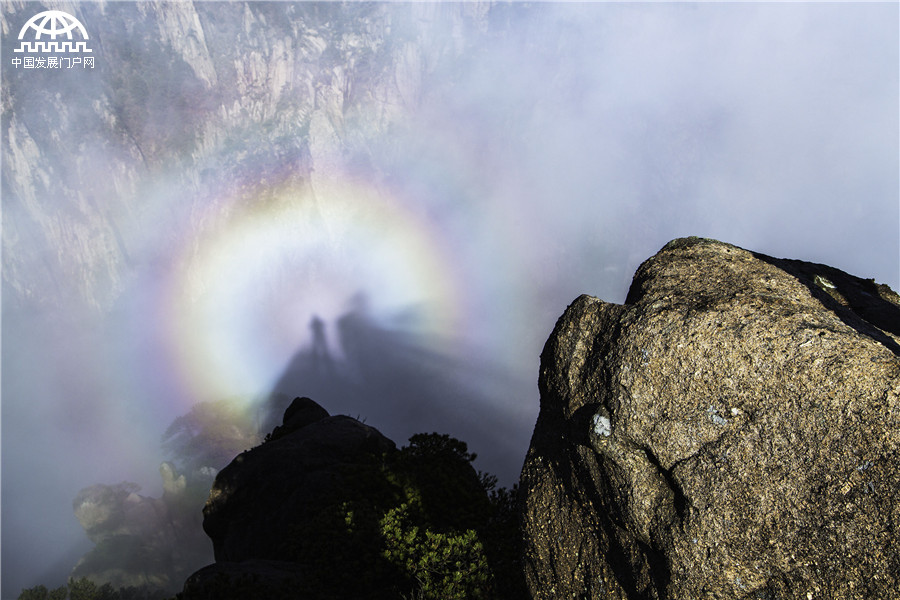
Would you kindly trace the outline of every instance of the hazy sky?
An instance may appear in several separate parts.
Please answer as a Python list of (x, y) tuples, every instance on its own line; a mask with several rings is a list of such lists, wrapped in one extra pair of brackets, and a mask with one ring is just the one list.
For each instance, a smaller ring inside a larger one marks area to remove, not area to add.
[[(2, 330), (2, 600), (37, 582), (54, 586), (86, 547), (70, 505), (78, 490), (94, 483), (139, 482), (148, 495), (159, 495), (160, 434), (194, 402), (224, 396), (259, 397), (273, 389), (318, 397), (332, 413), (357, 411), (400, 444), (416, 431), (436, 429), (460, 436), (481, 456), (476, 466), (498, 473), (507, 485), (516, 478), (538, 410), (538, 355), (557, 317), (581, 292), (622, 303), (635, 268), (670, 239), (688, 235), (712, 237), (767, 254), (824, 263), (898, 288), (900, 283), (899, 12), (897, 3), (673, 4), (543, 4), (524, 12), (506, 6), (510, 25), (504, 36), (487, 36), (458, 62), (403, 67), (424, 72), (420, 96), (406, 105), (390, 131), (368, 136), (365, 172), (337, 163), (335, 176), (325, 171), (330, 146), (350, 145), (357, 131), (348, 130), (339, 144), (326, 123), (312, 119), (308, 133), (315, 143), (317, 210), (308, 213), (302, 192), (272, 185), (273, 173), (227, 149), (210, 154), (208, 196), (188, 195), (179, 162), (153, 167), (153, 183), (134, 191), (144, 209), (117, 221), (128, 249), (129, 271), (114, 300), (99, 312), (84, 299), (73, 299), (62, 309), (18, 296), (14, 308), (4, 302)], [(28, 275), (10, 271), (15, 252), (44, 252), (54, 262), (60, 247), (36, 249), (19, 211), (26, 204), (13, 154), (27, 146), (12, 125), (4, 90), (3, 136), (4, 294), (7, 298)], [(250, 165), (243, 176), (270, 200), (266, 210), (243, 214), (215, 192), (221, 181), (234, 179), (233, 164)], [(331, 358), (346, 363), (339, 386), (309, 372), (312, 315), (323, 318)], [(37, 140), (37, 147), (63, 163), (93, 160), (94, 185), (123, 158)], [(201, 221), (204, 202), (222, 223), (196, 235), (178, 219)], [(62, 199), (39, 195), (33, 200), (64, 221)], [(342, 340), (337, 319), (350, 311), (361, 319)], [(38, 13), (42, 5), (3, 3), (4, 14)], [(128, 38), (105, 31), (106, 49)], [(4, 42), (3, 75), (9, 77), (10, 55)], [(19, 85), (20, 102), (39, 90)], [(210, 133), (209, 146), (226, 144)]]

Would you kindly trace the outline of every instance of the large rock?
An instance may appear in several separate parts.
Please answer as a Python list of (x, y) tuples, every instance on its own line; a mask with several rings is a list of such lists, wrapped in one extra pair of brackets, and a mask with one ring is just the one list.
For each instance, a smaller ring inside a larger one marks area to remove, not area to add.
[[(264, 599), (341, 597), (378, 598), (378, 586), (365, 586), (375, 578), (370, 572), (381, 573), (380, 557), (374, 553), (368, 513), (358, 518), (353, 515), (361, 506), (376, 507), (382, 503), (389, 486), (382, 466), (387, 457), (396, 453), (395, 443), (373, 428), (347, 416), (333, 416), (309, 398), (296, 398), (285, 411), (281, 426), (276, 427), (261, 445), (242, 453), (218, 473), (203, 511), (203, 528), (212, 541), (216, 562), (188, 577), (181, 596), (186, 600)], [(360, 566), (364, 556), (370, 563), (367, 571)], [(355, 571), (355, 577), (345, 578), (346, 570)]]
[(692, 238), (673, 241), (638, 269), (624, 306), (585, 296), (578, 298), (559, 320), (543, 351), (540, 377), (541, 409), (522, 475), (526, 576), (534, 598), (725, 599), (898, 598), (900, 586), (900, 299), (891, 289), (823, 265), (772, 258), (712, 240)]
[(198, 570), (187, 579), (181, 597), (190, 600), (225, 600), (229, 599), (252, 600), (277, 600), (283, 598), (302, 598), (299, 593), (310, 574), (310, 569), (294, 562), (271, 560), (251, 559), (240, 562), (217, 562)]
[(445, 434), (417, 434), (401, 449), (375, 429), (347, 416), (332, 416), (309, 398), (296, 398), (285, 412), (282, 422), (261, 445), (236, 457), (217, 477), (204, 510), (204, 528), (213, 541), (216, 563), (194, 573), (185, 583), (182, 600), (331, 599), (392, 600), (399, 598), (520, 598), (525, 591), (514, 543), (518, 540), (511, 496), (501, 491), (489, 497), (490, 477), (481, 478), (471, 464), (476, 455), (469, 453), (466, 444)]
[(375, 429), (347, 416), (329, 416), (325, 410), (307, 397), (294, 401), (285, 414), (283, 425), (278, 427), (267, 442), (238, 456), (218, 474), (204, 510), (203, 528), (212, 540), (216, 562), (237, 562), (253, 559), (281, 560), (294, 553), (303, 524), (313, 520), (339, 498), (346, 498), (350, 490), (358, 490), (361, 479), (377, 476), (384, 454), (395, 450), (395, 444)]

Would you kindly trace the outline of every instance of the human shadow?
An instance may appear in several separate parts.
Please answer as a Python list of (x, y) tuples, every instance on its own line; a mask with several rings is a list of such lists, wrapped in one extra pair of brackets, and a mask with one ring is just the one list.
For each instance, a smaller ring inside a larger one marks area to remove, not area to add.
[(525, 409), (536, 405), (536, 387), (533, 391), (535, 398), (528, 397), (529, 386), (488, 361), (463, 355), (448, 344), (442, 344), (417, 333), (414, 328), (382, 324), (370, 315), (363, 301), (358, 301), (334, 322), (338, 347), (332, 351), (326, 344), (326, 324), (317, 316), (310, 323), (312, 342), (296, 351), (269, 394), (265, 419), (261, 425), (266, 432), (280, 423), (281, 416), (294, 396), (311, 397), (333, 414), (348, 414), (374, 426), (401, 445), (413, 434), (433, 431), (448, 434), (466, 441), (479, 455), (479, 468), (497, 474), (502, 482), (517, 480), (535, 416)]

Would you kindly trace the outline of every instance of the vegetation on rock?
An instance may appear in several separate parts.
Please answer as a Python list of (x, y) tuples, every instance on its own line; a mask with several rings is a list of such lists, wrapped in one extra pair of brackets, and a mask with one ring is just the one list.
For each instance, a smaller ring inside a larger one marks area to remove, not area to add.
[[(515, 598), (526, 596), (518, 555), (519, 530), (515, 499), (516, 489), (497, 488), (497, 477), (475, 471), (471, 464), (477, 456), (469, 452), (466, 443), (446, 435), (433, 433), (412, 435), (406, 447), (370, 454), (364, 462), (340, 464), (342, 481), (349, 482), (334, 489), (290, 528), (289, 542), (277, 553), (302, 571), (302, 578), (264, 581), (254, 575), (214, 576), (176, 595), (177, 600), (277, 598), (298, 596), (318, 599), (351, 597), (361, 599), (398, 598), (448, 600)], [(18, 600), (162, 600), (171, 594), (147, 587), (115, 587), (85, 578), (71, 579), (68, 585), (49, 591), (44, 585), (23, 590)], [(177, 453), (185, 457), (188, 447), (201, 453), (193, 444), (183, 444)]]
[(308, 598), (330, 597), (452, 599), (516, 597), (522, 595), (517, 555), (518, 531), (512, 491), (496, 490), (496, 478), (477, 474), (470, 464), (476, 455), (468, 452), (466, 444), (449, 436), (434, 433), (413, 435), (408, 446), (381, 457), (378, 465), (356, 466), (352, 484), (313, 518), (303, 520), (292, 533), (295, 544), (285, 550), (292, 560), (311, 567), (303, 585)]
[(50, 590), (42, 585), (22, 590), (17, 600), (164, 600), (167, 596), (166, 592), (146, 587), (130, 587), (114, 588), (108, 583), (100, 585), (86, 578), (72, 579), (66, 585)]

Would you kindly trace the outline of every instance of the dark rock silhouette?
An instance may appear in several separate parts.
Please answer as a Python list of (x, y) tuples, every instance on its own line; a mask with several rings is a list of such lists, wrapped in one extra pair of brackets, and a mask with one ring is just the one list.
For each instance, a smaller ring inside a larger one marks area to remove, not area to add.
[(216, 562), (195, 572), (185, 583), (182, 600), (249, 598), (350, 598), (387, 600), (402, 597), (439, 598), (451, 590), (454, 597), (519, 598), (525, 592), (518, 561), (518, 539), (512, 495), (478, 474), (470, 463), (475, 459), (465, 444), (447, 435), (419, 434), (410, 438), (410, 445), (401, 449), (375, 429), (347, 416), (331, 416), (310, 398), (296, 398), (284, 413), (283, 422), (260, 446), (239, 455), (217, 475), (204, 510), (203, 528), (212, 540)]
[(381, 463), (383, 454), (395, 449), (395, 444), (375, 429), (347, 416), (332, 416), (309, 399), (297, 399), (286, 414), (283, 433), (263, 444), (238, 456), (218, 474), (203, 512), (203, 528), (212, 540), (216, 561), (234, 562), (252, 559), (282, 560), (287, 548), (296, 542), (295, 526), (303, 515), (311, 515), (353, 486), (352, 479), (368, 466)]
[(541, 409), (521, 478), (527, 582), (534, 598), (687, 599), (897, 598), (900, 587), (900, 364), (897, 357), (900, 302), (892, 290), (823, 265), (771, 258), (712, 240), (689, 238), (672, 241), (638, 269), (624, 306), (580, 296), (561, 317), (543, 351), (540, 376)]
[(282, 425), (275, 428), (270, 437), (269, 441), (277, 439), (322, 419), (329, 417), (328, 412), (312, 400), (306, 397), (295, 398), (284, 413)]
[(250, 559), (245, 561), (235, 562), (217, 562), (202, 568), (190, 576), (185, 583), (182, 596), (191, 599), (207, 599), (211, 600), (228, 598), (255, 599), (272, 599), (298, 597), (297, 591), (302, 589), (303, 580), (309, 573), (308, 567), (289, 561)]
[[(335, 545), (350, 553), (364, 553), (366, 547), (348, 531), (346, 523), (333, 521), (347, 503), (352, 503), (367, 493), (377, 499), (384, 483), (380, 468), (386, 455), (396, 450), (395, 444), (375, 429), (347, 416), (330, 416), (327, 411), (309, 398), (296, 398), (285, 412), (282, 422), (262, 444), (239, 455), (217, 475), (204, 510), (203, 529), (212, 540), (216, 562), (194, 573), (185, 583), (183, 597), (188, 600), (211, 598), (314, 598), (325, 597), (309, 583), (324, 571), (330, 573), (343, 557), (333, 551)], [(352, 579), (346, 589), (359, 592)], [(325, 560), (330, 566), (324, 570), (318, 560)], [(339, 584), (334, 584), (333, 592), (340, 594)]]

